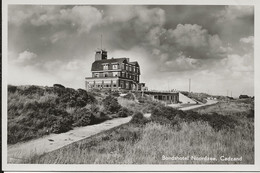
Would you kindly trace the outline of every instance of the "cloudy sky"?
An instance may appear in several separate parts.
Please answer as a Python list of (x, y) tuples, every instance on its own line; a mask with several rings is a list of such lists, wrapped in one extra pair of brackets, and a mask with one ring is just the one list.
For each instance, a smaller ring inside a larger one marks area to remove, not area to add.
[(103, 34), (103, 46), (108, 52), (108, 58), (128, 57), (133, 61), (138, 61), (141, 68), (141, 81), (146, 83), (149, 89), (166, 89), (188, 90), (188, 80), (191, 79), (191, 90), (195, 92), (206, 92), (212, 94), (226, 95), (229, 89), (229, 96), (232, 90), (233, 97), (242, 94), (254, 95), (254, 56), (253, 52), (254, 40), (254, 8), (250, 6), (171, 6), (167, 5), (161, 6), (82, 6), (73, 6), (9, 5), (8, 10), (8, 83), (15, 85), (33, 84), (47, 86), (51, 86), (55, 83), (59, 83), (68, 87), (79, 88), (84, 88), (84, 78), (91, 75), (90, 69), (94, 58), (95, 50), (100, 47), (100, 35)]

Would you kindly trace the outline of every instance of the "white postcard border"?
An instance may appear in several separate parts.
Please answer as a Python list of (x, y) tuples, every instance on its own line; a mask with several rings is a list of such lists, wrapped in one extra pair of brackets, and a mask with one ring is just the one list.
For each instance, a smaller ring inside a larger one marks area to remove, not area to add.
[[(260, 52), (259, 33), (260, 29), (259, 25), (260, 1), (254, 0), (234, 0), (230, 1), (224, 0), (175, 0), (174, 3), (169, 0), (145, 0), (137, 1), (139, 0), (126, 1), (112, 0), (107, 1), (103, 0), (64, 0), (60, 1), (56, 0), (3, 0), (2, 5), (2, 71), (2, 157), (3, 155), (2, 166), (4, 171), (260, 171), (260, 130), (259, 103), (260, 90), (259, 92), (260, 82), (260, 62), (259, 58)], [(49, 164), (48, 165), (38, 164), (7, 164), (7, 76), (8, 78), (7, 70), (8, 36), (7, 20), (8, 18), (8, 4), (42, 4), (57, 5), (62, 4), (67, 5), (71, 4), (112, 5), (116, 5), (120, 4), (127, 5), (140, 5), (145, 4), (153, 5), (157, 4), (168, 5), (254, 5), (255, 18), (254, 49), (255, 71), (254, 78), (255, 88), (254, 86), (255, 94), (255, 164), (251, 165), (185, 165), (151, 165), (153, 164), (145, 165), (126, 165), (108, 165), (104, 164), (100, 165), (94, 164), (81, 165), (77, 164), (73, 165)]]

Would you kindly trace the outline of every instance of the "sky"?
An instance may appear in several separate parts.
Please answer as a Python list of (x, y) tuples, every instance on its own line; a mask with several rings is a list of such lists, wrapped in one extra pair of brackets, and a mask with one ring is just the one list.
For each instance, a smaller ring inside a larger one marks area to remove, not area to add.
[(102, 47), (108, 51), (108, 58), (117, 58), (126, 57), (133, 61), (138, 61), (141, 72), (140, 80), (150, 89), (163, 90), (175, 89), (185, 91), (189, 91), (189, 79), (191, 79), (191, 92), (203, 92), (216, 95), (227, 95), (236, 97), (242, 94), (254, 95), (254, 6), (235, 6), (163, 5), (159, 6), (155, 5), (128, 5), (124, 6), (114, 5), (98, 5), (94, 6), (66, 5), (9, 5), (8, 10), (8, 83), (14, 85), (34, 85), (51, 86), (57, 83), (74, 88), (84, 88), (85, 77), (91, 76), (91, 65), (94, 61), (95, 51), (101, 47), (101, 33), (102, 35)]

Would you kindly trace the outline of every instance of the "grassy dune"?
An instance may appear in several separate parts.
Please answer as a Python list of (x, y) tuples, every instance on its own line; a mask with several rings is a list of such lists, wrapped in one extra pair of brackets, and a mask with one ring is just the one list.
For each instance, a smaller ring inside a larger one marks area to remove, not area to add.
[[(169, 108), (161, 107), (157, 109), (153, 109), (151, 120), (144, 121), (144, 117), (140, 117), (141, 113), (133, 115), (135, 120), (129, 123), (75, 143), (52, 152), (39, 156), (32, 157), (28, 162), (30, 163), (51, 164), (49, 163), (62, 164), (131, 164), (199, 164), (254, 164), (254, 123), (251, 110), (253, 109), (251, 101), (236, 101), (220, 105), (221, 107), (225, 105), (226, 114), (222, 115), (213, 112), (219, 111), (219, 105), (206, 108), (202, 108), (196, 111), (203, 111), (209, 113), (203, 115), (193, 112), (186, 113)], [(176, 156), (183, 157), (187, 156), (206, 157), (214, 157), (218, 160), (213, 161), (179, 160), (162, 160), (163, 155), (169, 157)], [(238, 158), (242, 156), (242, 161), (221, 161), (219, 156), (234, 157)], [(219, 116), (226, 121), (231, 122), (222, 122), (218, 124), (216, 120), (221, 121), (213, 116)], [(236, 107), (235, 111), (231, 108), (240, 104), (244, 104), (246, 108), (240, 106)]]
[(13, 144), (37, 138), (52, 133), (62, 133), (70, 130), (76, 127), (85, 126), (99, 123), (112, 118), (131, 116), (132, 112), (126, 108), (122, 107), (118, 102), (117, 97), (112, 95), (120, 95), (117, 93), (95, 91), (87, 92), (81, 89), (76, 90), (71, 88), (66, 88), (63, 86), (55, 84), (54, 87), (28, 86), (8, 86), (8, 144)]

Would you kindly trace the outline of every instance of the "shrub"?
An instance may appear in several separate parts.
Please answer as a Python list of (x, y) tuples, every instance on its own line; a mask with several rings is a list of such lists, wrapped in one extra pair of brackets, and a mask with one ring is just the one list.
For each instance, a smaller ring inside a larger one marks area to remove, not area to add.
[(104, 112), (96, 112), (98, 113), (94, 114), (94, 118), (91, 123), (94, 124), (100, 123), (110, 119), (109, 115), (108, 117)]
[(239, 99), (251, 98), (247, 95), (241, 95), (240, 94)]
[(25, 86), (25, 88), (21, 90), (19, 90), (19, 93), (23, 95), (30, 96), (35, 95), (33, 94), (37, 94), (41, 96), (44, 94), (44, 89), (38, 86), (37, 86), (31, 85), (33, 86)]
[(147, 123), (148, 121), (143, 115), (141, 112), (136, 112), (133, 116), (130, 122), (130, 123), (138, 125), (143, 125)]
[[(75, 126), (83, 126), (101, 122), (110, 118), (106, 114), (106, 110), (103, 105), (97, 105), (99, 100), (103, 99), (104, 97), (103, 93), (99, 93), (97, 101), (93, 94), (93, 93), (80, 89), (76, 90), (72, 88), (66, 88), (60, 84), (56, 84), (52, 87), (28, 86), (16, 86), (8, 85), (8, 142), (13, 144), (18, 142), (40, 137), (51, 132), (59, 133), (67, 131), (72, 128), (72, 124)], [(116, 104), (118, 100), (114, 99), (109, 107), (110, 112), (111, 111), (117, 112), (121, 107)], [(83, 109), (87, 105), (91, 105), (91, 109)]]
[(247, 118), (254, 118), (254, 109), (250, 109), (249, 113), (247, 114)]
[(73, 120), (74, 124), (72, 125), (77, 126), (86, 126), (92, 124), (93, 121), (95, 117), (94, 116), (92, 112), (86, 108), (79, 108), (81, 109), (77, 109), (73, 114)]
[(208, 122), (214, 129), (218, 131), (222, 129), (234, 129), (236, 124), (238, 123), (235, 119), (230, 116), (226, 116), (219, 114), (215, 113), (205, 114), (200, 114), (196, 112), (192, 111), (186, 111), (186, 112), (169, 107), (165, 106), (159, 105), (152, 110), (151, 120), (158, 123), (163, 124), (177, 125), (178, 124), (182, 122), (194, 122), (201, 121)]
[(171, 107), (167, 107), (160, 105), (159, 105), (152, 109), (151, 118), (152, 121), (162, 124), (167, 124), (174, 125), (178, 123), (177, 121), (177, 117), (179, 117), (179, 114), (183, 112), (181, 111), (179, 111)]
[(120, 95), (119, 91), (111, 91), (110, 95), (115, 97), (119, 97)]
[(118, 117), (127, 117), (132, 115), (134, 113), (128, 109), (124, 107), (122, 107), (118, 112), (118, 114), (117, 112)]
[(111, 113), (117, 113), (121, 107), (121, 106), (118, 102), (116, 98), (110, 95), (108, 96), (102, 101), (106, 111), (110, 112)]
[(62, 88), (60, 89), (65, 89), (65, 87), (63, 85), (59, 84), (54, 84), (53, 87)]
[(72, 129), (72, 124), (73, 122), (71, 117), (62, 117), (58, 119), (54, 124), (52, 130), (53, 133), (61, 133), (66, 132)]
[(8, 85), (8, 93), (15, 93), (17, 90), (17, 86)]

